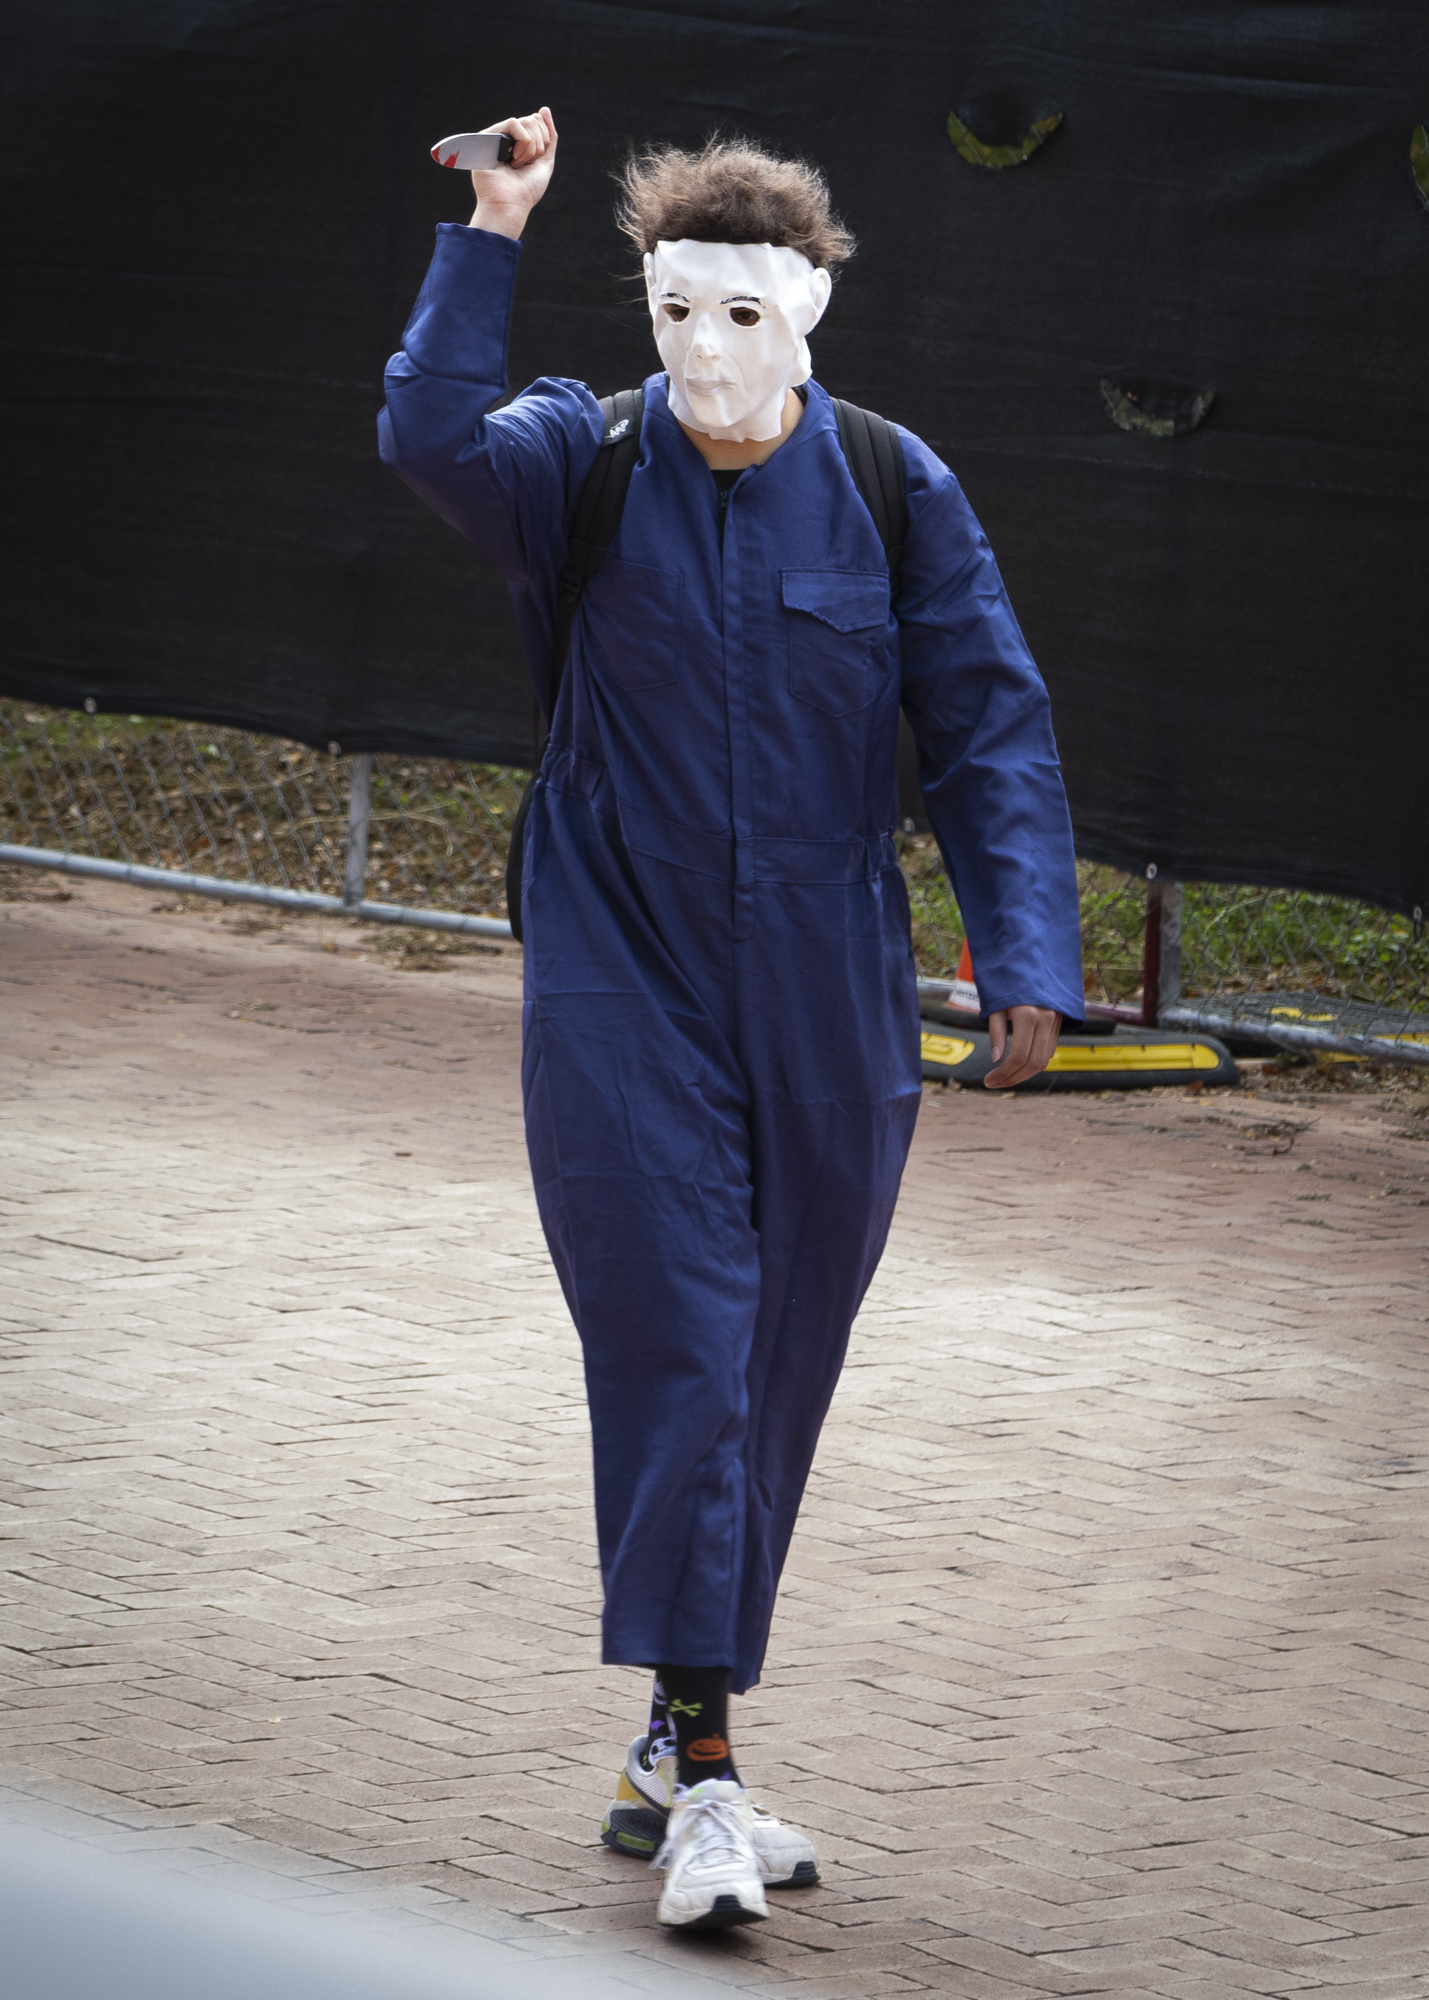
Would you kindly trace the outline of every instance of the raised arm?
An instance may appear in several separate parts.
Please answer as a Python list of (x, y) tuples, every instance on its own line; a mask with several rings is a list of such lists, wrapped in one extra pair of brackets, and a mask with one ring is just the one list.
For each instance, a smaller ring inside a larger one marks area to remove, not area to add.
[(557, 579), (564, 556), (569, 515), (601, 440), (600, 406), (582, 382), (543, 378), (498, 412), (492, 408), (506, 393), (506, 349), (520, 235), (550, 180), (557, 143), (551, 112), (543, 110), (488, 129), (509, 132), (516, 143), (511, 164), (471, 174), (477, 200), (471, 226), (440, 224), (431, 267), (385, 378), (387, 402), (378, 422), (382, 459), (436, 511), (506, 572), (540, 693)]
[[(1017, 623), (988, 543), (952, 474), (918, 440), (905, 437), (911, 515), (899, 608), (903, 663), (903, 701), (918, 744), (923, 797), (964, 918), (982, 1003), (990, 1016), (1010, 1016), (1010, 1048), (997, 1083), (1018, 1081), (1044, 1066), (1055, 1040), (1055, 1021), (1038, 1022), (1022, 1010), (1045, 1010), (1079, 1019), (1083, 1011), (1078, 902), (1071, 829), (1046, 690)], [(994, 1060), (1009, 1040), (1007, 1019), (993, 1023)]]

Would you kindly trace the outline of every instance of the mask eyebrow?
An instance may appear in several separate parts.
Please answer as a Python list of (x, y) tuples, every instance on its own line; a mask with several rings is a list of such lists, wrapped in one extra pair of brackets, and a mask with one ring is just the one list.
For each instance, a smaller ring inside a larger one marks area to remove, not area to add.
[(756, 305), (762, 304), (762, 299), (760, 295), (742, 294), (734, 294), (722, 299), (720, 304), (745, 303)]

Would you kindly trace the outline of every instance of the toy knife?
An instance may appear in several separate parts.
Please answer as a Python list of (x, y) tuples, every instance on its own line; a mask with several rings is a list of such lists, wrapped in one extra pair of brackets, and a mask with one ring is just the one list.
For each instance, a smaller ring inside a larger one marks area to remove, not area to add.
[(510, 134), (493, 132), (459, 133), (439, 141), (431, 150), (431, 156), (439, 165), (463, 171), (488, 169), (511, 162), (514, 150), (514, 141)]

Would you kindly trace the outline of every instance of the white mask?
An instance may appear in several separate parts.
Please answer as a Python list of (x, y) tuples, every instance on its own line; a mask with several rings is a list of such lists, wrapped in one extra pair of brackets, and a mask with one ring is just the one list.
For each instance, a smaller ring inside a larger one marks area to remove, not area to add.
[(779, 436), (788, 389), (808, 379), (812, 371), (806, 336), (821, 317), (830, 298), (831, 276), (795, 249), (764, 244), (727, 245), (686, 239), (660, 243), (643, 261), (657, 347), (670, 378), (669, 406), (678, 420), (713, 438), (743, 442)]

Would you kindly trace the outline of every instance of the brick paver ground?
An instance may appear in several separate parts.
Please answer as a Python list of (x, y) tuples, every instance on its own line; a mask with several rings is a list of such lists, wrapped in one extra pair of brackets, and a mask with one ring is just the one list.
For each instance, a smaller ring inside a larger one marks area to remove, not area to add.
[(600, 1667), (586, 1428), (576, 1344), (542, 1245), (525, 1171), (518, 1100), (519, 979), (512, 954), (471, 953), (424, 974), (341, 925), (156, 907), (154, 896), (15, 876), (0, 915), (4, 1174), (0, 1267), (7, 1458), (0, 1698), (6, 1771), (50, 1816), (90, 1812), (111, 1844), (183, 1844), (258, 1860), (311, 1902), (356, 1878), (393, 1903), (556, 1957), (598, 1941), (646, 1980), (705, 1967), (756, 1993), (1195, 2000), (1330, 1991), (1365, 2000), (1429, 1995), (1429, 1592), (1425, 1559), (1429, 1302), (1429, 1097), (1157, 1093), (1016, 1100), (929, 1090), (891, 1246), (857, 1330), (786, 1576), (766, 1683), (736, 1709), (739, 1759), (764, 1796), (821, 1841), (827, 1877), (756, 1930), (696, 1943), (654, 1931), (655, 1877), (595, 1844), (597, 1821), (645, 1690), (638, 1672)]

